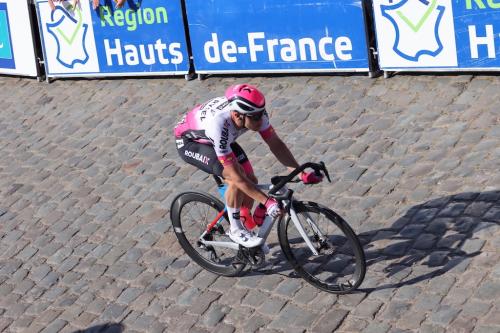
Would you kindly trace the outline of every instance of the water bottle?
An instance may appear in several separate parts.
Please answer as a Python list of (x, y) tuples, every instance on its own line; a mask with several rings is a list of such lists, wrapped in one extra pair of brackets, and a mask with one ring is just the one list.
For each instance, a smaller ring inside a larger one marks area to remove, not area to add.
[(253, 219), (258, 226), (260, 226), (263, 224), (265, 216), (266, 216), (266, 208), (263, 204), (259, 203), (257, 207), (255, 209), (253, 215)]

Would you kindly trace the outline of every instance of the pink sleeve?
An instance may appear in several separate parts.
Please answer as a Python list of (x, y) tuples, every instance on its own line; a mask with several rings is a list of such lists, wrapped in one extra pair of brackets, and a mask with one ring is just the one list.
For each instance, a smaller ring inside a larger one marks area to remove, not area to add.
[(264, 140), (268, 140), (266, 139), (270, 138), (275, 135), (275, 133), (274, 129), (270, 124), (269, 127), (268, 127), (264, 130), (259, 131), (259, 133)]
[(263, 117), (263, 120), (260, 128), (259, 131), (260, 134), (263, 139), (266, 140), (271, 137), (275, 135), (275, 132), (271, 124), (270, 123), (268, 114), (266, 112)]

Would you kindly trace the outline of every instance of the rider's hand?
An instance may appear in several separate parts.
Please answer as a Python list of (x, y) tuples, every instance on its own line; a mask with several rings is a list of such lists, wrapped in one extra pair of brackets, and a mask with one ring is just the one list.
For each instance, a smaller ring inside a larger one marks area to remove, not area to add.
[(268, 198), (266, 201), (265, 205), (266, 209), (266, 213), (272, 218), (275, 218), (281, 215), (281, 210), (277, 201), (273, 198)]
[(323, 175), (318, 176), (318, 175), (315, 174), (315, 172), (303, 172), (300, 177), (303, 183), (306, 184), (316, 184), (322, 181), (323, 177)]

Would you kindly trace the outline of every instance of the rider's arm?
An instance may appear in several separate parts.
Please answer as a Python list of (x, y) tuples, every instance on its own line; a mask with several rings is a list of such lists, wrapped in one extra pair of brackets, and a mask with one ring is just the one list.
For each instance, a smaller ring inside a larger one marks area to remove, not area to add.
[(255, 187), (255, 184), (247, 178), (244, 172), (239, 163), (233, 163), (231, 164), (225, 164), (223, 174), (225, 179), (231, 182), (240, 190), (258, 202), (265, 204), (268, 197), (262, 191)]
[(264, 141), (266, 142), (269, 147), (271, 151), (282, 164), (287, 167), (291, 172), (300, 166), (299, 165), (287, 146), (286, 145), (277, 134), (273, 131), (272, 135), (268, 136), (263, 136)]

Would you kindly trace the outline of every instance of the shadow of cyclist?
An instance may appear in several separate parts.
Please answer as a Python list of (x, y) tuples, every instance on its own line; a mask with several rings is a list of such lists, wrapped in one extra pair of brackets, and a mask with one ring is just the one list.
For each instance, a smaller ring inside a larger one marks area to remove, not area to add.
[[(434, 278), (462, 265), (461, 269), (465, 270), (471, 258), (480, 254), (485, 242), (483, 234), (488, 233), (492, 226), (500, 225), (500, 190), (480, 193), (463, 193), (431, 200), (411, 208), (401, 217), (394, 222), (392, 226), (359, 234), (366, 255), (367, 267), (367, 276), (359, 291), (366, 292), (410, 285)], [(259, 274), (277, 274), (297, 277), (286, 260), (277, 242), (271, 242), (273, 250), (268, 262), (268, 267), (251, 272), (250, 275)]]
[(465, 270), (471, 258), (480, 254), (485, 242), (484, 237), (492, 226), (500, 225), (500, 190), (480, 193), (464, 193), (432, 200), (411, 208), (390, 227), (359, 234), (365, 251), (369, 275), (383, 276), (374, 287), (360, 290), (367, 292), (389, 288), (396, 288), (406, 285), (410, 285), (434, 278), (443, 274), (460, 265), (461, 269)]
[(123, 324), (119, 323), (107, 323), (109, 324), (104, 324), (91, 327), (84, 330), (80, 330), (72, 333), (121, 333), (125, 330), (125, 326)]

